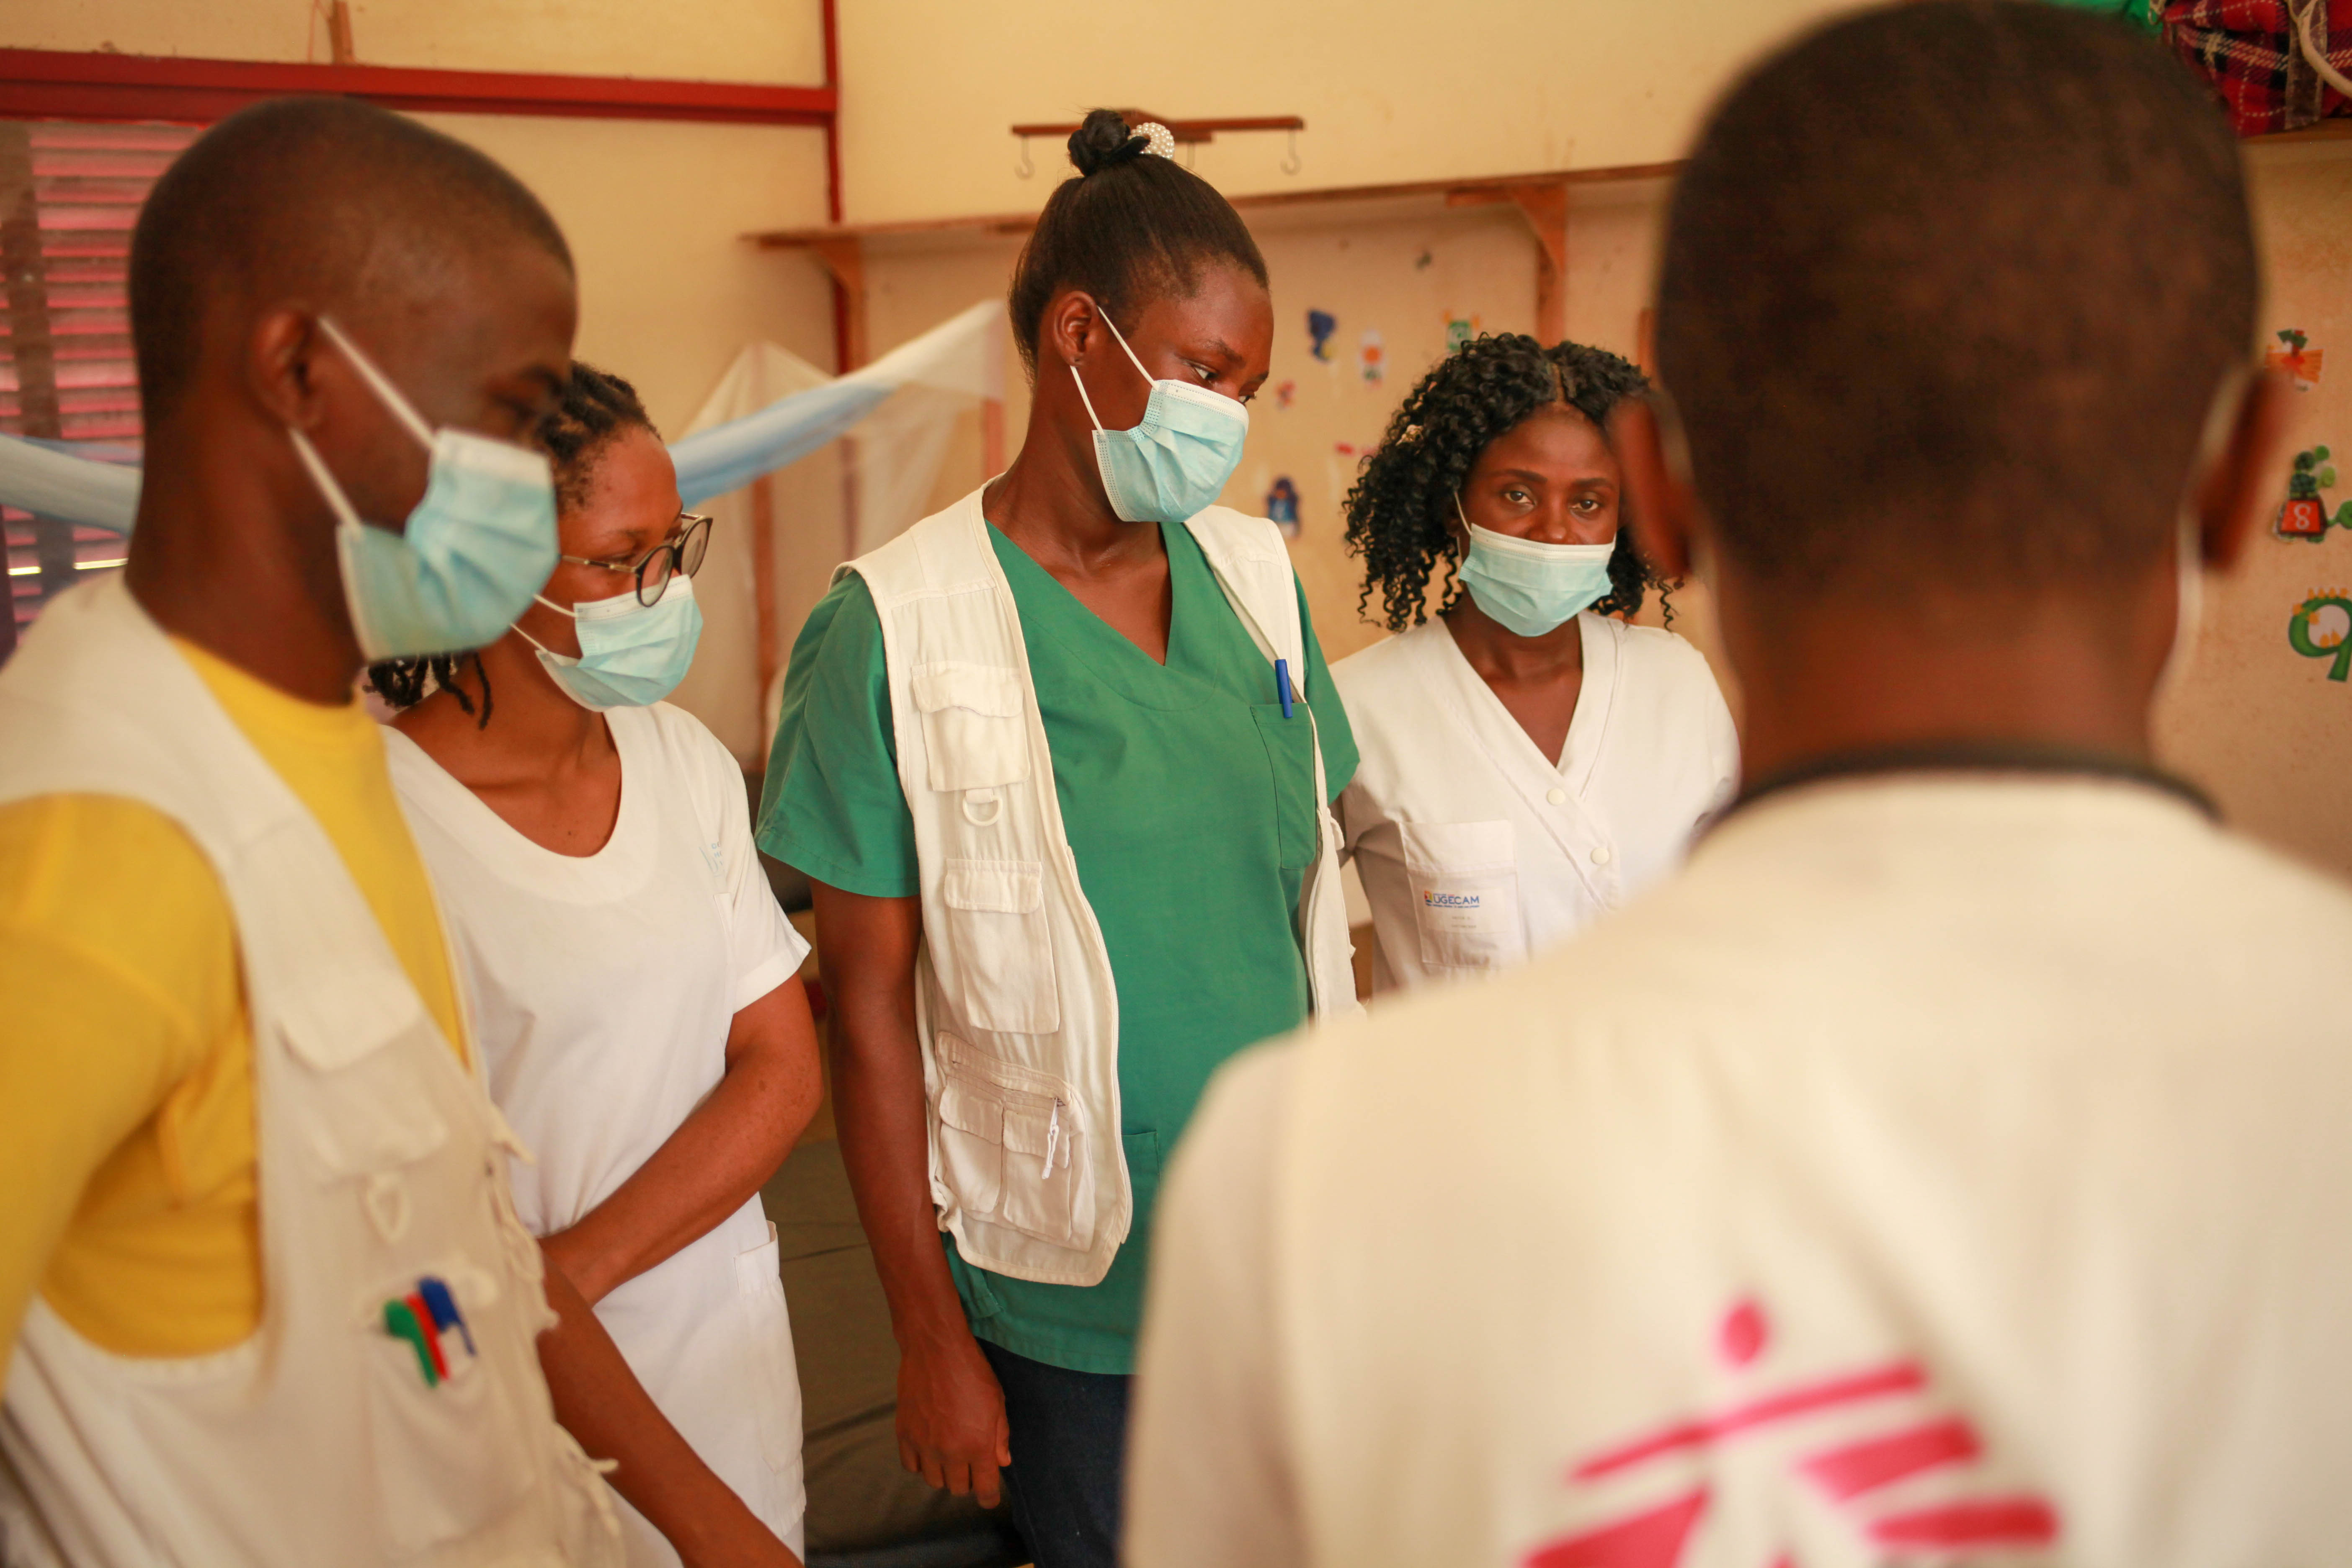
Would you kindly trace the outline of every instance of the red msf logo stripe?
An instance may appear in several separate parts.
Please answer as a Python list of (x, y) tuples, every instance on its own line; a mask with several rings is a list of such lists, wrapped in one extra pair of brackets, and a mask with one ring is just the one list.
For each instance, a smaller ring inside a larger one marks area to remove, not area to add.
[(1881, 1370), (1829, 1380), (1756, 1400), (1718, 1415), (1682, 1423), (1588, 1459), (1571, 1472), (1572, 1479), (1591, 1481), (1665, 1453), (1709, 1447), (1717, 1440), (1769, 1425), (1873, 1398), (1916, 1391), (1926, 1386), (1926, 1376), (1916, 1364), (1905, 1363)]

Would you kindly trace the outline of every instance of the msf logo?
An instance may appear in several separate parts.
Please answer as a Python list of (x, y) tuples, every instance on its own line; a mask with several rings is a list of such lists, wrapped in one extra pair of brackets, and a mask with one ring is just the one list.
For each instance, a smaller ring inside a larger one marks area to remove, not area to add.
[[(1969, 1480), (1984, 1445), (1967, 1418), (1935, 1407), (1925, 1371), (1914, 1362), (1901, 1361), (1823, 1378), (1760, 1389), (1716, 1411), (1676, 1419), (1590, 1455), (1570, 1467), (1567, 1483), (1580, 1493), (1623, 1484), (1643, 1498), (1600, 1523), (1540, 1543), (1522, 1555), (1519, 1568), (1677, 1568), (1709, 1513), (1725, 1511), (1717, 1483), (1743, 1450), (1763, 1448), (1785, 1457), (1785, 1479), (1826, 1504), (1845, 1546), (1839, 1559), (1867, 1563), (1967, 1560), (1972, 1563), (2053, 1552), (2060, 1541), (2057, 1510), (2037, 1495), (1986, 1490)], [(1765, 1315), (1750, 1301), (1729, 1310), (1718, 1329), (1718, 1353), (1734, 1372), (1745, 1372), (1762, 1356), (1769, 1333)], [(1765, 1543), (1753, 1568), (1802, 1568), (1790, 1542)], [(1727, 1533), (1753, 1542), (1757, 1521)], [(1673, 1480), (1696, 1469), (1710, 1478), (1690, 1485)]]

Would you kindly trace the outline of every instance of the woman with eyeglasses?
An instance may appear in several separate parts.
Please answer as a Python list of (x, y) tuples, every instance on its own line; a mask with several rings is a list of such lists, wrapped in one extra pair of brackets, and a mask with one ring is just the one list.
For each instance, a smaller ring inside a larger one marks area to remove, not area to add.
[[(400, 711), (388, 742), (392, 774), (436, 881), (469, 991), (491, 1095), (534, 1157), (510, 1169), (520, 1215), (596, 1310), (647, 1392), (708, 1466), (795, 1552), (802, 1542), (801, 1407), (775, 1244), (758, 1194), (813, 1115), (820, 1093), (814, 1033), (798, 971), (807, 948), (779, 910), (755, 854), (742, 776), (730, 752), (694, 718), (661, 700), (687, 672), (701, 623), (692, 589), (711, 522), (682, 511), (672, 461), (628, 383), (583, 364), (537, 434), (556, 474), (562, 558), (536, 601), (504, 637), (475, 653), (376, 667), (373, 683)], [(693, 1559), (693, 1542), (670, 1543), (620, 1500), (632, 1568)]]

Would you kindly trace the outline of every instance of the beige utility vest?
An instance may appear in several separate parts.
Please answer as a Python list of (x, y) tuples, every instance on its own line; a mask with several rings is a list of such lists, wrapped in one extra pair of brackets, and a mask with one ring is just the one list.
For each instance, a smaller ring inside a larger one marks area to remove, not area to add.
[[(1066, 837), (1014, 597), (992, 549), (978, 491), (839, 571), (860, 574), (871, 591), (882, 631), (899, 772), (919, 854), (924, 941), (916, 961), (916, 991), (929, 1104), (930, 1180), (940, 1219), (968, 1263), (1018, 1279), (1087, 1287), (1102, 1280), (1131, 1225), (1132, 1195), (1121, 1143), (1117, 991), (1109, 960)], [(1213, 507), (1185, 522), (1230, 603), (1266, 658), (1283, 659), (1303, 700), (1307, 647), (1289, 558), (1273, 523)], [(1358, 1011), (1333, 820), (1318, 739), (1314, 774), (1322, 849), (1302, 891), (1304, 934), (1313, 1009), (1318, 1018)]]
[[(116, 578), (79, 587), (54, 602), (0, 677), (0, 803), (63, 792), (121, 796), (147, 804), (181, 825), (215, 868), (234, 912), (252, 1032), (264, 1302), (257, 1331), (230, 1351), (191, 1358), (125, 1358), (89, 1343), (37, 1299), (16, 1344), (0, 1411), (0, 1534), (10, 1567), (63, 1562), (83, 1568), (333, 1568), (617, 1563), (619, 1544), (604, 1481), (553, 1417), (534, 1342), (548, 1322), (538, 1247), (516, 1219), (504, 1174), (512, 1134), (431, 1019), (331, 841)], [(464, 1322), (435, 1336), (447, 1376), (426, 1380), (427, 1348), (388, 1331), (384, 1305), (418, 1293), (425, 1279), (445, 1286)]]

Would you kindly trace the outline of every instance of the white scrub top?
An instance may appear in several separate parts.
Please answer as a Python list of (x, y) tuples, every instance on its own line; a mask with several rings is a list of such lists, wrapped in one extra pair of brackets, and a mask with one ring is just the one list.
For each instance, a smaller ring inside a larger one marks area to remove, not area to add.
[(1647, 1568), (2269, 1568), (2352, 1560), (2352, 1237), (2343, 1197), (2352, 1187), (2352, 890), (2216, 826), (2175, 795), (2118, 773), (2006, 772), (1990, 757), (1975, 771), (1856, 773), (1769, 792), (1707, 833), (1683, 870), (1602, 927), (1486, 984), (1406, 999), (1234, 1059), (1212, 1085), (1162, 1184), (1127, 1461), (1128, 1568), (1420, 1568), (1428, 1564)]
[(1375, 991), (1493, 971), (1570, 934), (1678, 866), (1699, 821), (1731, 798), (1738, 777), (1738, 743), (1728, 710), (1703, 656), (1677, 635), (1588, 613), (1578, 617), (1585, 668), (1561, 756), (1546, 758), (1434, 618), (1341, 661), (1331, 669), (1362, 758), (1339, 805), (1343, 830), (1370, 905), (1377, 938)]
[[(590, 857), (562, 856), (528, 840), (396, 730), (385, 732), (392, 773), (442, 900), (444, 918), (469, 988), (474, 1035), (495, 1100), (535, 1158), (510, 1164), (521, 1219), (539, 1236), (571, 1226), (632, 1176), (721, 1079), (732, 1015), (794, 976), (808, 949), (777, 906), (753, 849), (743, 777), (733, 757), (696, 719), (660, 703), (606, 713), (624, 775), (618, 817), (607, 844)], [(800, 1395), (772, 1229), (756, 1194), (709, 1233), (604, 1297), (595, 1310), (647, 1393), (709, 1466), (797, 1552), (803, 1541)], [(618, 1498), (632, 1568), (677, 1565), (677, 1554), (643, 1518)]]

